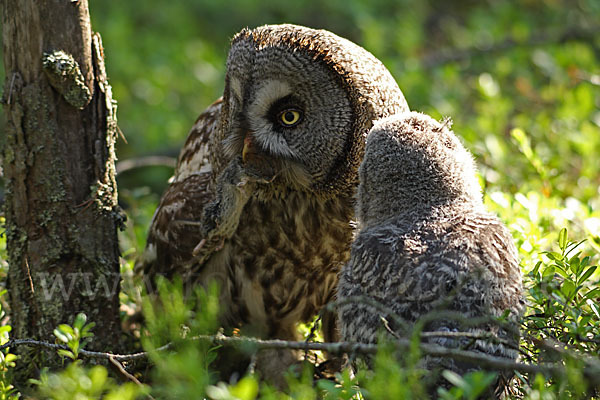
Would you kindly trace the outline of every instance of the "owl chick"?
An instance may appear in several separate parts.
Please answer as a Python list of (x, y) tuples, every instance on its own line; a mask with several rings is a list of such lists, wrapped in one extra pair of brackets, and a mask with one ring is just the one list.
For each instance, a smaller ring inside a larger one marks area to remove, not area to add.
[[(461, 348), (512, 359), (516, 359), (519, 334), (517, 322), (523, 311), (522, 281), (517, 252), (509, 232), (499, 219), (485, 210), (472, 156), (446, 126), (423, 114), (410, 112), (378, 121), (368, 135), (365, 155), (359, 170), (360, 181), (356, 211), (359, 224), (359, 233), (352, 246), (350, 261), (342, 268), (337, 297), (342, 301), (358, 296), (375, 300), (408, 325), (397, 324), (392, 315), (383, 314), (359, 301), (342, 305), (339, 310), (342, 339), (349, 341), (374, 343), (382, 330), (395, 337), (411, 333), (404, 331), (420, 320), (424, 322), (424, 331), (442, 333), (429, 341), (446, 347)], [(449, 369), (459, 373), (475, 370), (478, 366), (430, 357), (423, 361), (425, 369)], [(501, 340), (476, 340), (448, 335), (444, 336), (444, 332), (489, 333)], [(488, 319), (502, 316), (506, 311), (510, 312), (506, 325)], [(473, 326), (467, 323), (481, 317), (485, 321)], [(501, 390), (504, 380), (499, 378), (496, 389)]]

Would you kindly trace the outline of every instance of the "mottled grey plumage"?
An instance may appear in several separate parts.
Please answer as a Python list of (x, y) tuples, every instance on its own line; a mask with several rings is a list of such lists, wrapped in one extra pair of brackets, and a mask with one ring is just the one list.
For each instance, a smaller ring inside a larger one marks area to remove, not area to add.
[[(359, 233), (352, 246), (350, 261), (343, 267), (338, 288), (339, 301), (354, 296), (365, 296), (379, 302), (408, 323), (411, 328), (418, 319), (437, 311), (454, 311), (471, 321), (477, 317), (498, 317), (509, 309), (508, 325), (514, 329), (500, 328), (496, 323), (485, 323), (475, 326), (463, 325), (461, 321), (437, 317), (425, 325), (424, 331), (448, 331), (489, 332), (517, 347), (518, 341), (518, 318), (523, 310), (522, 284), (517, 252), (509, 232), (497, 217), (485, 211), (472, 157), (452, 132), (444, 125), (423, 114), (413, 112), (402, 114), (377, 122), (368, 136), (365, 156), (359, 170), (360, 181), (356, 211), (359, 223)], [(401, 336), (404, 332), (389, 315), (383, 315), (366, 305), (349, 304), (340, 307), (339, 313), (342, 339), (350, 341), (376, 342), (378, 332), (385, 330), (381, 318), (388, 319), (390, 329)], [(509, 346), (491, 341), (440, 337), (429, 341), (450, 347), (462, 347), (512, 359), (517, 358), (517, 351)], [(428, 357), (423, 366), (429, 369), (441, 367), (463, 373), (477, 367)]]
[[(348, 258), (352, 238), (353, 198), (358, 181), (357, 172), (364, 150), (365, 138), (374, 120), (408, 110), (402, 93), (385, 67), (364, 49), (329, 32), (291, 25), (272, 25), (242, 31), (233, 38), (228, 58), (224, 95), (199, 118), (181, 152), (174, 180), (162, 199), (151, 226), (143, 270), (147, 276), (181, 274), (187, 282), (203, 284), (214, 278), (221, 284), (222, 322), (227, 327), (242, 327), (244, 332), (270, 338), (296, 339), (296, 322), (308, 320), (333, 297), (339, 270)], [(226, 168), (241, 158), (242, 175), (253, 176), (251, 185), (242, 190), (233, 179), (218, 179)], [(223, 200), (226, 193), (234, 195)]]

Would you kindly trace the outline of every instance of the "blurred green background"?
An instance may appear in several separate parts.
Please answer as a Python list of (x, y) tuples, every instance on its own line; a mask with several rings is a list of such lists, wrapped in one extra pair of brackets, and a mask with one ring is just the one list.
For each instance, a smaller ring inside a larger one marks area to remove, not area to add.
[[(595, 237), (599, 234), (600, 138), (600, 0), (492, 0), (482, 1), (336, 0), (324, 1), (298, 0), (293, 2), (244, 0), (229, 1), (199, 0), (162, 1), (156, 0), (104, 0), (89, 2), (93, 28), (102, 34), (110, 81), (119, 104), (119, 125), (128, 140), (119, 142), (118, 155), (121, 161), (155, 155), (175, 157), (197, 115), (221, 94), (229, 40), (239, 29), (270, 23), (292, 23), (327, 29), (362, 45), (383, 61), (400, 85), (412, 109), (426, 112), (437, 118), (448, 116), (454, 120), (454, 129), (477, 157), (488, 204), (507, 221), (517, 225), (519, 215), (526, 215), (531, 227), (513, 227), (513, 231), (525, 236), (519, 240), (526, 243), (534, 225), (543, 231), (575, 221), (575, 229)], [(124, 172), (118, 176), (121, 201), (133, 218), (139, 247), (153, 209), (172, 171), (166, 167), (146, 167)], [(534, 212), (541, 208), (557, 212)]]
[[(109, 77), (118, 103), (119, 126), (128, 140), (117, 143), (120, 163), (158, 155), (174, 159), (196, 117), (222, 93), (225, 61), (230, 39), (239, 29), (270, 23), (292, 23), (330, 30), (359, 44), (381, 59), (397, 80), (413, 110), (423, 111), (437, 118), (452, 117), (455, 130), (475, 156), (479, 167), (486, 206), (508, 224), (519, 250), (530, 305), (527, 316), (547, 315), (539, 321), (543, 326), (555, 324), (564, 332), (586, 338), (589, 331), (598, 334), (600, 269), (593, 274), (587, 290), (589, 310), (577, 305), (570, 314), (546, 311), (565, 299), (549, 291), (548, 297), (538, 296), (541, 279), (538, 269), (544, 262), (544, 280), (555, 276), (547, 251), (554, 249), (562, 227), (568, 228), (570, 241), (586, 241), (576, 250), (590, 256), (589, 265), (600, 263), (600, 0), (297, 0), (292, 2), (247, 0), (226, 1), (204, 0), (89, 0), (93, 29), (102, 34)], [(119, 200), (129, 218), (125, 231), (121, 233), (123, 286), (121, 304), (132, 309), (139, 305), (141, 288), (130, 279), (136, 259), (144, 247), (147, 227), (173, 168), (162, 166), (148, 166), (119, 173)], [(202, 359), (196, 352), (181, 352), (184, 362), (158, 363), (170, 392), (193, 372), (195, 383)], [(0, 290), (7, 271), (5, 240), (0, 234)], [(573, 293), (573, 282), (560, 278), (556, 284), (566, 293)], [(380, 371), (381, 382), (399, 384)], [(187, 393), (198, 393), (205, 389), (195, 387)], [(0, 78), (5, 81), (4, 71), (0, 65)], [(5, 124), (0, 111), (0, 128)]]

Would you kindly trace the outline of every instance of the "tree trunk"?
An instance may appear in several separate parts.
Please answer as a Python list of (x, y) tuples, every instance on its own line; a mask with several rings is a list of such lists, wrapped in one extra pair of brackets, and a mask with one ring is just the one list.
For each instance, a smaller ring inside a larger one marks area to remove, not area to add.
[[(9, 264), (8, 281), (12, 338), (32, 338), (54, 342), (53, 330), (60, 323), (72, 323), (75, 315), (83, 311), (96, 324), (94, 337), (88, 348), (100, 350), (114, 350), (120, 339), (119, 307), (119, 253), (116, 230), (123, 220), (117, 205), (117, 191), (114, 175), (116, 129), (116, 106), (112, 99), (104, 67), (103, 52), (99, 35), (91, 32), (87, 0), (2, 0), (4, 61), (6, 74), (3, 101), (6, 118), (6, 141), (3, 156), (6, 190), (5, 213)], [(21, 356), (18, 366), (28, 368), (20, 374), (22, 379), (43, 366), (52, 366), (56, 359), (54, 355), (36, 350), (17, 349)]]

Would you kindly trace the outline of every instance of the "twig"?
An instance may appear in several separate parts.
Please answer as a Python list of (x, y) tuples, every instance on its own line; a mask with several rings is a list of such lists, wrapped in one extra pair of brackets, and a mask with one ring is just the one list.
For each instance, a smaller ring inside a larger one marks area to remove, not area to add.
[(116, 127), (117, 132), (121, 138), (124, 142), (126, 144), (128, 144), (128, 142), (124, 133), (121, 129), (118, 124), (115, 124), (115, 129)]
[[(508, 371), (516, 370), (522, 373), (533, 374), (539, 373), (558, 378), (566, 377), (566, 368), (558, 363), (545, 363), (537, 365), (518, 362), (508, 359), (489, 355), (478, 352), (449, 348), (434, 344), (426, 343), (421, 343), (419, 347), (422, 354), (437, 357), (448, 358), (477, 365), (485, 369)], [(378, 345), (350, 342), (320, 343), (315, 342), (272, 340), (264, 340), (253, 338), (200, 335), (190, 339), (227, 347), (254, 346), (256, 350), (275, 349), (316, 350), (325, 351), (332, 354), (357, 353), (368, 355), (374, 355), (378, 350)], [(80, 350), (79, 354), (84, 357), (92, 358), (111, 359), (122, 361), (134, 360), (150, 357), (148, 352), (121, 355), (117, 354)], [(12, 346), (26, 345), (54, 349), (68, 349), (64, 346), (30, 339), (16, 339), (8, 342), (0, 347), (0, 351)], [(600, 368), (593, 364), (587, 363), (583, 373), (590, 382), (600, 382)], [(403, 338), (391, 342), (398, 350), (403, 351), (410, 348), (411, 344), (409, 340)], [(170, 343), (155, 350), (160, 352), (172, 348), (174, 344)]]
[(541, 338), (537, 338), (531, 335), (526, 335), (525, 339), (529, 341), (538, 348), (557, 354), (563, 359), (571, 359), (591, 365), (600, 370), (600, 361), (595, 357), (590, 356), (587, 354), (578, 352), (578, 350), (569, 345), (555, 339)]
[(402, 333), (406, 334), (410, 332), (411, 328), (405, 320), (387, 306), (367, 296), (349, 296), (341, 300), (331, 302), (326, 305), (328, 311), (332, 311), (336, 308), (349, 304), (354, 305), (359, 304), (368, 306), (373, 308), (377, 311), (391, 318), (392, 322), (396, 324)]
[[(451, 310), (443, 310), (441, 311), (432, 311), (422, 316), (418, 321), (418, 322), (426, 324), (428, 322), (442, 320), (452, 320), (464, 327), (477, 327), (486, 324), (493, 324), (510, 332), (517, 334), (519, 334), (518, 328), (504, 320), (501, 320), (492, 316), (467, 317), (464, 313)], [(497, 342), (498, 343), (502, 343), (503, 339), (497, 337), (492, 334), (492, 335), (489, 339)], [(516, 349), (519, 347), (514, 343), (507, 342), (512, 348)]]
[(31, 272), (30, 267), (28, 263), (28, 259), (26, 254), (24, 262), (25, 260), (26, 271), (29, 282), (32, 295), (35, 295), (35, 291), (33, 281), (31, 276)]
[(387, 332), (391, 334), (392, 336), (396, 338), (400, 338), (398, 334), (392, 330), (390, 326), (388, 321), (382, 316), (380, 316), (380, 318)]
[(427, 332), (421, 332), (420, 336), (421, 338), (438, 337), (469, 338), (479, 340), (488, 340), (497, 343), (502, 344), (508, 347), (516, 349), (519, 348), (515, 344), (507, 340), (498, 337), (492, 333), (486, 332), (465, 332), (443, 331), (431, 331)]
[(176, 163), (176, 159), (172, 157), (164, 156), (149, 156), (119, 161), (116, 165), (116, 171), (117, 175), (121, 174), (127, 171), (135, 169), (153, 166), (164, 166), (170, 168), (175, 168)]
[[(305, 342), (309, 342), (315, 338), (316, 332), (317, 329), (322, 318), (322, 314), (320, 313), (315, 321), (312, 326), (308, 336), (306, 337)], [(309, 358), (308, 357), (308, 351), (305, 351), (304, 356), (305, 359)], [(317, 354), (315, 354), (315, 364), (317, 361)]]
[[(408, 322), (390, 308), (374, 299), (366, 296), (350, 296), (340, 301), (330, 302), (326, 307), (330, 309), (348, 304), (359, 304), (368, 306), (383, 314), (380, 317), (385, 320), (384, 326), (391, 334), (392, 330), (387, 319), (383, 315), (388, 316), (400, 329), (400, 333), (404, 336), (410, 336), (414, 326), (418, 323), (423, 326), (428, 322), (438, 320), (450, 320), (458, 322), (461, 326), (468, 327), (474, 327), (484, 324), (493, 324), (505, 329), (510, 332), (518, 333), (515, 327), (505, 321), (500, 320), (491, 316), (467, 317), (463, 313), (451, 310), (444, 309), (438, 310), (437, 308), (424, 315), (410, 327)], [(489, 333), (443, 332), (436, 332), (436, 334), (421, 332), (420, 337), (437, 336), (444, 336), (469, 337), (479, 339), (486, 339), (518, 350), (518, 344), (500, 338), (493, 334)], [(397, 331), (395, 335), (397, 338)]]
[[(118, 369), (121, 374), (139, 386), (143, 388), (144, 387), (143, 383), (139, 381), (136, 377), (128, 372), (120, 362), (116, 360), (114, 356), (109, 356), (108, 358), (112, 365), (113, 365)], [(146, 397), (152, 400), (156, 400), (152, 396), (148, 394)]]
[(250, 359), (250, 361), (246, 371), (248, 375), (254, 375), (256, 370), (257, 358), (257, 353), (253, 353)]
[[(106, 359), (113, 358), (118, 361), (129, 361), (149, 358), (149, 352), (141, 352), (130, 354), (121, 355), (105, 352), (98, 352), (81, 349), (79, 351), (79, 355), (89, 358), (100, 359)], [(0, 351), (4, 350), (4, 349), (23, 345), (39, 347), (54, 350), (70, 350), (67, 346), (40, 341), (32, 339), (12, 339), (0, 346)], [(164, 351), (173, 348), (173, 343), (169, 343), (156, 349), (156, 351)]]

